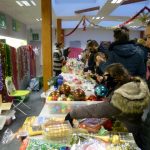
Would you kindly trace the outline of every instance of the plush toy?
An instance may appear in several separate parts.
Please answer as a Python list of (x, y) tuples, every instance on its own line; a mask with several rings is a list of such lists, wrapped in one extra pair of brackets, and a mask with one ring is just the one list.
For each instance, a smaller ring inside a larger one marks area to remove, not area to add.
[(62, 85), (64, 81), (63, 78), (63, 76), (61, 75), (54, 77), (50, 80), (48, 82), (49, 87), (53, 85), (55, 89), (59, 89), (57, 88)]

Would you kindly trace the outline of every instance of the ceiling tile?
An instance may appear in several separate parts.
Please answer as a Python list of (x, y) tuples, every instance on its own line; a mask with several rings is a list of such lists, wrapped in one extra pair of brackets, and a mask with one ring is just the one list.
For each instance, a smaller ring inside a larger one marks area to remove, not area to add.
[(139, 3), (135, 3), (124, 5), (122, 5), (120, 6), (111, 13), (110, 16), (129, 16), (129, 17), (133, 16), (138, 12), (144, 7), (145, 7), (146, 2), (137, 2)]
[(98, 24), (101, 26), (108, 27), (117, 26), (123, 23), (124, 22), (116, 21), (102, 21)]

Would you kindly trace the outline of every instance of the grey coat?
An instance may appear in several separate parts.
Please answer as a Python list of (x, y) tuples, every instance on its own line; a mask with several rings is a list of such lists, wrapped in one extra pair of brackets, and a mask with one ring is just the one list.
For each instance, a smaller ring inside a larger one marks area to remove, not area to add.
[(139, 130), (141, 126), (139, 125), (142, 123), (141, 118), (143, 111), (148, 105), (150, 101), (150, 97), (149, 90), (146, 83), (141, 79), (140, 78), (140, 82), (134, 82), (134, 81), (126, 83), (116, 90), (114, 92), (111, 98), (111, 101), (109, 102), (100, 102), (100, 103), (87, 106), (80, 107), (76, 109), (75, 109), (71, 112), (70, 113), (71, 117), (76, 119), (91, 118), (101, 118), (108, 117), (106, 118), (114, 117), (118, 119), (123, 122), (131, 133), (136, 136), (136, 135)]

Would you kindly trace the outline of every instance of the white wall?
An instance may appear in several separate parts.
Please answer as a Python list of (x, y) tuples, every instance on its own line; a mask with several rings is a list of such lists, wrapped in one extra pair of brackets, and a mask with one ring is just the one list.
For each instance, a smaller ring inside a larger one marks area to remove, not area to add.
[(10, 16), (5, 14), (6, 18), (6, 22), (7, 28), (5, 29), (1, 29), (0, 27), (0, 35), (5, 36), (6, 36), (19, 39), (27, 40), (27, 30), (26, 25), (20, 22), (21, 21), (16, 21), (18, 22), (20, 26), (19, 31), (16, 32), (12, 30), (12, 19), (14, 19)]
[[(88, 29), (85, 31), (84, 31), (81, 29), (77, 29), (74, 33), (69, 36), (65, 37), (65, 47), (69, 47), (69, 42), (72, 41), (81, 41), (81, 48), (85, 49), (86, 45), (86, 41), (89, 39), (96, 40), (97, 42), (104, 41), (111, 41), (115, 40), (113, 38), (113, 30), (105, 29)], [(139, 38), (140, 36), (140, 32), (138, 31), (130, 31), (130, 39)], [(67, 29), (66, 31), (65, 29), (65, 34), (69, 33), (72, 30)]]
[[(34, 46), (40, 47), (39, 51), (39, 55), (36, 56), (36, 74), (37, 76), (41, 76), (42, 74), (43, 65), (42, 54), (42, 44), (41, 46), (42, 42), (41, 43), (42, 36), (41, 38), (42, 34), (42, 30), (40, 29), (32, 29), (32, 32), (31, 31), (30, 27), (29, 29), (28, 27), (27, 35), (28, 43)], [(53, 27), (52, 32), (52, 50), (56, 49), (55, 48), (56, 38), (55, 30)], [(39, 34), (39, 41), (32, 41), (32, 33), (37, 33)]]

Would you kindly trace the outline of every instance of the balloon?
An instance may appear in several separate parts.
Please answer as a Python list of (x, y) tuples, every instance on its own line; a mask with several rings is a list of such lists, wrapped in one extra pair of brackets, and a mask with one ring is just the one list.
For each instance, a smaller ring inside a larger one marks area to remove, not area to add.
[(104, 97), (108, 94), (108, 90), (107, 87), (101, 84), (97, 86), (96, 85), (95, 92), (96, 97), (97, 96)]
[(63, 81), (63, 76), (62, 75), (58, 75), (58, 79), (62, 79)]
[(58, 78), (57, 80), (57, 84), (60, 85), (64, 84), (63, 83), (63, 79)]

